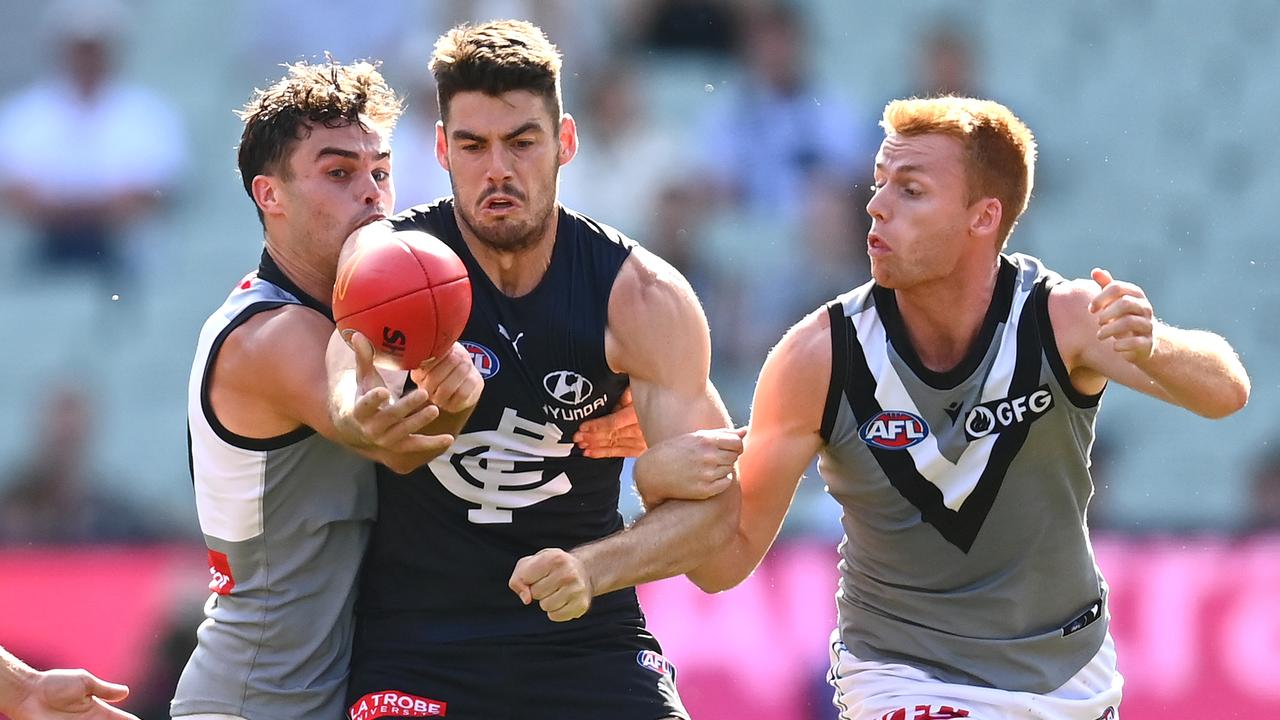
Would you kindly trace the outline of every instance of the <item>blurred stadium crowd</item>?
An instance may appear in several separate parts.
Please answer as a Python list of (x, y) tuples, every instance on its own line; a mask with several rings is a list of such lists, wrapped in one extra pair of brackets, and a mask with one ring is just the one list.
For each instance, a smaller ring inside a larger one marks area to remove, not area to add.
[[(232, 112), (286, 60), (376, 58), (409, 105), (392, 144), (401, 209), (450, 192), (432, 153), (436, 100), (425, 65), (431, 39), (458, 20), (525, 16), (541, 25), (567, 56), (566, 109), (578, 118), (582, 151), (562, 173), (562, 202), (615, 225), (679, 267), (696, 287), (712, 324), (715, 380), (737, 421), (747, 421), (753, 380), (770, 345), (810, 308), (867, 279), (865, 205), (881, 107), (892, 97), (952, 92), (992, 97), (1014, 108), (1039, 136), (1040, 158), (1034, 200), (1010, 244), (1078, 277), (1097, 265), (1144, 286), (1160, 315), (1179, 326), (1214, 328), (1239, 348), (1253, 378), (1253, 403), (1226, 422), (1206, 423), (1120, 388), (1108, 393), (1100, 422), (1091, 525), (1119, 535), (1231, 538), (1280, 527), (1280, 421), (1277, 380), (1280, 246), (1280, 149), (1272, 138), (1280, 107), (1280, 6), (1269, 0), (1024, 3), (1013, 0), (924, 0), (907, 4), (836, 0), (600, 0), (364, 0), (358, 3), (270, 0), (193, 3), (158, 0), (61, 0), (0, 5), (0, 316), (8, 338), (0, 367), (0, 554), (54, 544), (199, 543), (184, 437), (187, 377), (199, 323), (255, 260), (262, 234), (234, 171), (239, 122)], [(783, 532), (796, 542), (839, 538), (837, 508), (809, 478)], [(154, 642), (156, 655), (184, 658), (195, 606), (184, 608), (172, 640)], [(0, 608), (22, 607), (22, 589), (0, 574)], [(163, 678), (154, 680), (156, 708), (166, 701)]]

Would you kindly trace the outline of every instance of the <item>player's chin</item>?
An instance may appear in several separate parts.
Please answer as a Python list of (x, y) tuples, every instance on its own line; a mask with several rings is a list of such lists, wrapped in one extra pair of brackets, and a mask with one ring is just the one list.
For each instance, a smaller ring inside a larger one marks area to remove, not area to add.
[(895, 273), (888, 264), (888, 263), (872, 258), (871, 263), (871, 275), (877, 285), (889, 289), (896, 289), (900, 287), (901, 281), (900, 273)]

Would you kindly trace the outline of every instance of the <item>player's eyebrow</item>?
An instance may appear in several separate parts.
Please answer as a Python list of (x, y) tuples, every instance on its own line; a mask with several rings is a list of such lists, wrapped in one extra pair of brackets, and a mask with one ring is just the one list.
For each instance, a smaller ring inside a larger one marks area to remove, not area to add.
[(530, 132), (540, 132), (542, 129), (538, 123), (533, 121), (529, 121), (520, 126), (513, 131), (505, 135), (504, 139), (509, 140)]
[[(542, 132), (543, 130), (540, 124), (534, 121), (528, 121), (518, 127), (514, 130), (501, 136), (503, 140), (510, 140), (527, 133), (532, 132)], [(483, 142), (485, 138), (478, 134), (464, 129), (454, 129), (449, 133), (452, 137), (458, 140), (467, 140), (479, 142)]]
[[(359, 159), (359, 153), (346, 149), (333, 146), (322, 147), (317, 153), (315, 158), (319, 159), (326, 156), (333, 155), (353, 160)], [(385, 150), (380, 152), (375, 156), (375, 160), (383, 160), (391, 156), (390, 150)]]
[(919, 164), (905, 164), (894, 166), (890, 169), (884, 162), (876, 162), (875, 166), (875, 170), (879, 172), (886, 173), (892, 172), (896, 174), (917, 173), (923, 172), (925, 168)]

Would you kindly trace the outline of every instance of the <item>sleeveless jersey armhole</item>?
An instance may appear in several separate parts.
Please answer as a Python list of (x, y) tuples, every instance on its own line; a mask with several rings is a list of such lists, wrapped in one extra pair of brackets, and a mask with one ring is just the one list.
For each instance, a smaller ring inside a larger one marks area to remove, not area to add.
[(256, 314), (292, 304), (288, 302), (271, 300), (252, 303), (222, 329), (211, 345), (201, 379), (200, 388), (201, 407), (206, 421), (217, 436), (228, 445), (246, 450), (257, 451), (269, 451), (283, 448), (306, 439), (316, 432), (311, 428), (303, 424), (287, 433), (269, 438), (253, 438), (234, 433), (224, 426), (213, 411), (210, 393), (210, 384), (216, 359), (226, 338), (237, 328)]
[(1064, 362), (1059, 351), (1051, 321), (1048, 304), (1050, 292), (1062, 279), (1045, 275), (1037, 280), (1032, 299), (1035, 304), (1037, 321), (1039, 326), (1042, 349), (1053, 373), (1064, 393), (1076, 408), (1085, 409), (1097, 406), (1105, 389), (1095, 394), (1085, 394), (1078, 391), (1072, 383)]
[(834, 301), (827, 305), (832, 346), (831, 369), (828, 391), (825, 403), (820, 431), (823, 442), (830, 443), (847, 379), (850, 325), (840, 302)]

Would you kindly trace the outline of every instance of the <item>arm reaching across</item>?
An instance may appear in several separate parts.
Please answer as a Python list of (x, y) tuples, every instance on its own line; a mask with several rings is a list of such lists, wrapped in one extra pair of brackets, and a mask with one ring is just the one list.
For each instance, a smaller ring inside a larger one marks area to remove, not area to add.
[[(625, 263), (611, 291), (605, 353), (613, 369), (629, 375), (637, 413), (645, 438), (654, 444), (688, 432), (730, 426), (727, 412), (709, 379), (710, 341), (707, 324), (698, 301), (682, 276), (657, 257), (638, 247)], [(569, 550), (550, 548), (519, 560), (508, 583), (526, 604), (537, 601), (553, 620), (571, 620), (587, 611), (593, 596), (690, 571), (725, 541), (732, 529), (739, 499), (736, 487), (732, 487), (704, 501), (670, 500), (652, 509), (630, 527), (605, 538)]]
[[(369, 459), (392, 466), (420, 464), (444, 451), (452, 441), (452, 436), (413, 438), (420, 445), (390, 449), (376, 445), (335, 424), (331, 416), (331, 402), (326, 367), (326, 347), (334, 334), (334, 325), (322, 315), (296, 304), (255, 314), (227, 336), (215, 360), (209, 383), (210, 402), (219, 420), (230, 430), (250, 438), (275, 438), (305, 425), (331, 441), (344, 444)], [(438, 411), (427, 408), (425, 396), (413, 396), (394, 403), (394, 409), (404, 417), (419, 413), (414, 420), (420, 422)], [(381, 387), (380, 403), (391, 404), (389, 391)], [(383, 406), (370, 400), (376, 409)]]
[(831, 373), (832, 358), (830, 324), (825, 309), (817, 310), (793, 327), (771, 351), (761, 371), (753, 400), (751, 421), (745, 440), (745, 448), (737, 466), (741, 490), (741, 511), (738, 525), (727, 544), (687, 575), (705, 592), (720, 592), (738, 584), (752, 573), (772, 544), (786, 516), (803, 473), (823, 444), (821, 425)]

